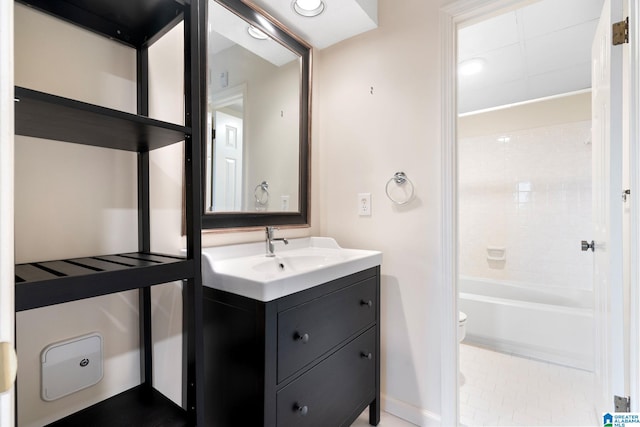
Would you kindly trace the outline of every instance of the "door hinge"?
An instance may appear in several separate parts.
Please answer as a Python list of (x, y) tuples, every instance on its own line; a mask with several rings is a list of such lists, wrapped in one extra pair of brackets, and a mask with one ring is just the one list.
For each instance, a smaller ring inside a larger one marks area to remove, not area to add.
[(629, 19), (628, 16), (625, 20), (612, 24), (612, 42), (614, 46), (630, 42), (629, 41)]
[(622, 412), (630, 412), (630, 398), (629, 396), (625, 397), (618, 396), (614, 396), (614, 402), (615, 412), (619, 413)]
[(622, 194), (622, 198), (623, 202), (626, 202), (628, 197), (630, 194), (630, 189), (625, 189)]

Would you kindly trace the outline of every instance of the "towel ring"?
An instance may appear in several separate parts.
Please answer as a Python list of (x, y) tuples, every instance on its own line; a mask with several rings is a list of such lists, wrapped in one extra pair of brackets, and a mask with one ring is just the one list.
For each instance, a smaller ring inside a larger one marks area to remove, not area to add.
[[(268, 192), (269, 184), (265, 181), (263, 181), (263, 182), (257, 185), (254, 190), (254, 195), (256, 203), (263, 206), (267, 204), (269, 201), (269, 190)], [(258, 194), (258, 190), (260, 189), (261, 191), (259, 196)]]
[[(394, 204), (399, 205), (403, 205), (409, 203), (413, 199), (414, 195), (414, 186), (412, 182), (406, 175), (404, 172), (396, 172), (392, 178), (388, 181), (385, 187), (385, 191), (387, 196)], [(394, 181), (397, 186), (404, 186), (408, 183), (410, 187), (410, 191), (408, 195), (402, 199), (392, 197), (390, 193), (390, 184)]]

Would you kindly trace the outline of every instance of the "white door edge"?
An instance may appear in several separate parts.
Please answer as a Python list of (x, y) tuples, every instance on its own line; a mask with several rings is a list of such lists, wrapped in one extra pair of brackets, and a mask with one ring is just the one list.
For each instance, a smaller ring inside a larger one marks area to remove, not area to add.
[(441, 374), (440, 409), (441, 425), (459, 425), (459, 385), (458, 381), (459, 361), (457, 334), (457, 238), (457, 157), (456, 153), (457, 103), (456, 77), (457, 39), (456, 9), (442, 9), (440, 13), (441, 66), (441, 138), (443, 146), (441, 155), (442, 177), (441, 201), (442, 207), (441, 222), (441, 264), (440, 299), (441, 363), (440, 370)]
[[(0, 6), (0, 251), (1, 255), (0, 260), (0, 342), (6, 341), (15, 346), (14, 329), (14, 219), (13, 208), (14, 187), (13, 183), (14, 167), (14, 109), (13, 46), (14, 28), (13, 24), (14, 10), (14, 1), (1, 1)], [(0, 427), (10, 427), (15, 425), (15, 386), (10, 391), (0, 394)]]
[[(640, 147), (640, 131), (638, 119), (640, 112), (640, 97), (638, 93), (640, 89), (640, 37), (638, 25), (640, 21), (640, 9), (636, 1), (629, 1), (629, 39), (630, 43), (629, 74), (629, 114), (630, 118), (629, 125), (630, 165), (629, 163), (631, 197), (630, 202), (631, 215), (630, 220), (630, 260), (640, 260), (640, 196)], [(631, 412), (640, 412), (640, 263), (632, 261), (630, 267), (630, 355), (630, 364), (629, 368), (630, 382), (629, 389), (631, 400)]]

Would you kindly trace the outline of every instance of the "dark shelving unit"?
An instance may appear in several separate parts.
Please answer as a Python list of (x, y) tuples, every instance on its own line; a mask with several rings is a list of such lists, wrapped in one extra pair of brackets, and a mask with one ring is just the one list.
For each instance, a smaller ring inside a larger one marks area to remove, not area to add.
[(89, 257), (65, 260), (20, 264), (15, 266), (15, 301), (16, 311), (26, 310), (87, 298), (159, 284), (194, 276), (192, 261), (182, 258), (150, 253), (132, 253)]
[[(201, 251), (201, 153), (202, 117), (206, 101), (202, 95), (205, 73), (206, 0), (15, 0), (21, 3), (133, 48), (137, 54), (137, 115), (21, 87), (15, 87), (15, 127), (17, 135), (137, 152), (138, 162), (138, 252), (117, 254), (99, 254), (78, 258), (18, 264), (15, 270), (16, 311), (29, 310), (139, 288), (141, 373), (142, 384), (55, 422), (51, 426), (194, 426), (203, 424), (203, 367)], [(186, 257), (151, 252), (149, 185), (149, 151), (184, 141)], [(154, 389), (152, 382), (153, 369), (151, 331), (151, 286), (175, 281), (183, 281), (183, 391), (185, 410)], [(148, 48), (180, 21), (184, 21), (185, 126), (148, 118)]]
[(176, 427), (189, 426), (182, 408), (178, 406), (155, 389), (142, 385), (112, 397), (98, 404), (78, 412), (72, 416), (50, 424), (49, 427), (83, 427), (144, 426), (167, 426)]
[(183, 140), (191, 135), (191, 129), (186, 127), (149, 118), (144, 116), (136, 115), (16, 86), (15, 91), (15, 133), (20, 135), (137, 152), (151, 151)]

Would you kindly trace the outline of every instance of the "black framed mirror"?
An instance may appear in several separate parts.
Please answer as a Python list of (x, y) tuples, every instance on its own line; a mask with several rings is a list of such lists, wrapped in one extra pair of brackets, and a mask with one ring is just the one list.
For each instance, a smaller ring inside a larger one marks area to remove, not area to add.
[(209, 0), (207, 19), (207, 118), (203, 141), (203, 229), (239, 228), (272, 225), (308, 225), (309, 201), (311, 47), (293, 34), (264, 11), (241, 0)]

